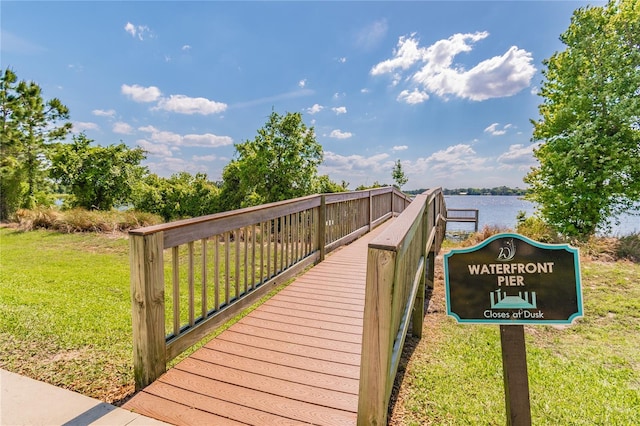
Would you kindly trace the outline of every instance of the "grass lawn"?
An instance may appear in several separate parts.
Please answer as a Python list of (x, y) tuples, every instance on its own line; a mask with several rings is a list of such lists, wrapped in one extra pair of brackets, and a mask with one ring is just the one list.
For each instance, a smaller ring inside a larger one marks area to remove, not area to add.
[[(128, 242), (126, 237), (90, 234), (62, 234), (46, 231), (19, 232), (2, 227), (0, 236), (0, 367), (110, 402), (116, 402), (133, 393), (132, 345), (130, 311)], [(640, 276), (640, 265), (628, 262), (599, 262), (582, 259), (582, 274), (585, 317), (571, 327), (525, 326), (533, 424), (554, 425), (640, 425)], [(505, 420), (499, 333), (499, 326), (459, 325), (445, 315), (441, 265), (438, 261), (439, 270), (421, 341), (409, 338), (390, 422), (394, 425), (413, 425), (504, 424)]]
[(0, 232), (0, 336), (0, 367), (35, 378), (109, 402), (116, 401), (133, 391), (131, 312), (130, 308), (128, 238), (93, 234), (63, 234), (40, 230), (22, 233), (4, 227)]

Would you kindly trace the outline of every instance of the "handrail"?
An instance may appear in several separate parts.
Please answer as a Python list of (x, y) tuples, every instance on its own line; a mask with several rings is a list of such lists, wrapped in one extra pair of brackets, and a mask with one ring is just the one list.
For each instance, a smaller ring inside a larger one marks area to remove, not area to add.
[(136, 389), (144, 388), (165, 372), (167, 362), (254, 303), (274, 288), (312, 264), (323, 260), (326, 253), (359, 237), (392, 216), (401, 213), (412, 200), (396, 188), (387, 187), (370, 190), (310, 196), (136, 229), (129, 232), (130, 246), (132, 318), (134, 345), (134, 370)]
[(447, 210), (447, 222), (453, 222), (474, 223), (474, 232), (478, 232), (479, 216), (479, 209), (466, 209), (452, 208)]
[(411, 319), (413, 335), (421, 336), (424, 312), (425, 286), (433, 287), (434, 275), (434, 261), (445, 235), (446, 207), (442, 190), (438, 188), (424, 192), (417, 197), (384, 232), (369, 243), (365, 297), (364, 322), (359, 389), (358, 425), (386, 425), (389, 399), (397, 371), (402, 349)]

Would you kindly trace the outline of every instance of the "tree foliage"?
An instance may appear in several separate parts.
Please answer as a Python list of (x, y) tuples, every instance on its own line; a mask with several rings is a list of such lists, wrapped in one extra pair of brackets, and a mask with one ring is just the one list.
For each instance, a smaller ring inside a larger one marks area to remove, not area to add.
[(540, 119), (534, 123), (534, 140), (543, 141), (534, 152), (540, 164), (524, 178), (531, 186), (530, 199), (538, 203), (542, 217), (562, 233), (569, 236), (583, 237), (593, 234), (599, 226), (606, 226), (614, 216), (629, 209), (640, 201), (640, 2), (636, 0), (611, 1), (603, 7), (588, 7), (577, 9), (573, 14), (570, 26), (559, 38), (567, 48), (545, 60), (544, 80), (540, 93), (544, 100), (539, 107)]
[(264, 127), (260, 129), (254, 139), (235, 145), (237, 157), (226, 166), (223, 175), (224, 183), (221, 196), (225, 210), (295, 198), (313, 193), (318, 167), (323, 158), (322, 146), (316, 141), (313, 127), (307, 128), (300, 113), (289, 113), (281, 115), (273, 111)]
[(219, 189), (213, 182), (209, 181), (206, 174), (200, 173), (192, 175), (186, 171), (173, 175), (169, 178), (160, 177), (155, 174), (151, 174), (145, 177), (136, 188), (133, 204), (135, 209), (160, 215), (166, 221), (184, 218), (201, 216), (214, 213), (219, 211)]
[(392, 172), (392, 178), (395, 183), (397, 188), (400, 189), (408, 182), (408, 179), (403, 171), (401, 161), (398, 159), (395, 163)]
[(74, 136), (72, 143), (61, 143), (56, 146), (51, 156), (51, 177), (59, 182), (66, 192), (72, 196), (68, 203), (72, 207), (80, 207), (90, 210), (110, 210), (115, 206), (127, 204), (131, 201), (132, 190), (134, 183), (140, 180), (147, 172), (146, 168), (140, 165), (141, 161), (145, 159), (144, 151), (140, 148), (129, 149), (124, 143), (104, 147), (100, 146), (91, 146), (93, 141), (82, 134)]
[(45, 102), (42, 96), (41, 88), (35, 82), (19, 81), (15, 72), (7, 67), (0, 78), (0, 125), (1, 129), (0, 192), (0, 219), (5, 219), (20, 207), (32, 207), (47, 184), (46, 160), (51, 142), (63, 139), (71, 131), (71, 123), (67, 121), (69, 117), (69, 110), (59, 99), (55, 98)]

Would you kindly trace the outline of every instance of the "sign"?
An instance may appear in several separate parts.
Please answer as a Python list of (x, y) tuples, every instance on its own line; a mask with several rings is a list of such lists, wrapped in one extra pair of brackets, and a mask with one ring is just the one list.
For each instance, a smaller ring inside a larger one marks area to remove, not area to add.
[(534, 241), (518, 234), (504, 233), (495, 235), (473, 247), (453, 250), (444, 256), (445, 288), (447, 314), (461, 323), (489, 323), (506, 325), (525, 324), (569, 324), (583, 315), (578, 249), (565, 244), (546, 244)]

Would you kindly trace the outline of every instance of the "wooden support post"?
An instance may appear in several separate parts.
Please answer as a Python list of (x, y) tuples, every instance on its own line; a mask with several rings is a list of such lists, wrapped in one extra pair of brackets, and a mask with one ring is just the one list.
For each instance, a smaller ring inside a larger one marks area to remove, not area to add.
[(387, 413), (390, 391), (387, 387), (393, 386), (393, 382), (388, 385), (388, 379), (395, 334), (391, 332), (392, 313), (391, 298), (395, 269), (396, 253), (381, 249), (369, 248), (367, 264), (367, 278), (365, 298), (364, 321), (360, 375), (357, 426), (381, 426), (387, 424)]
[(500, 325), (505, 397), (507, 421), (507, 426), (531, 426), (531, 419), (526, 355), (524, 336), (524, 325)]
[(163, 231), (148, 235), (130, 235), (130, 245), (131, 291), (135, 384), (136, 390), (142, 389), (154, 381), (164, 373), (166, 368), (164, 285), (163, 238)]

